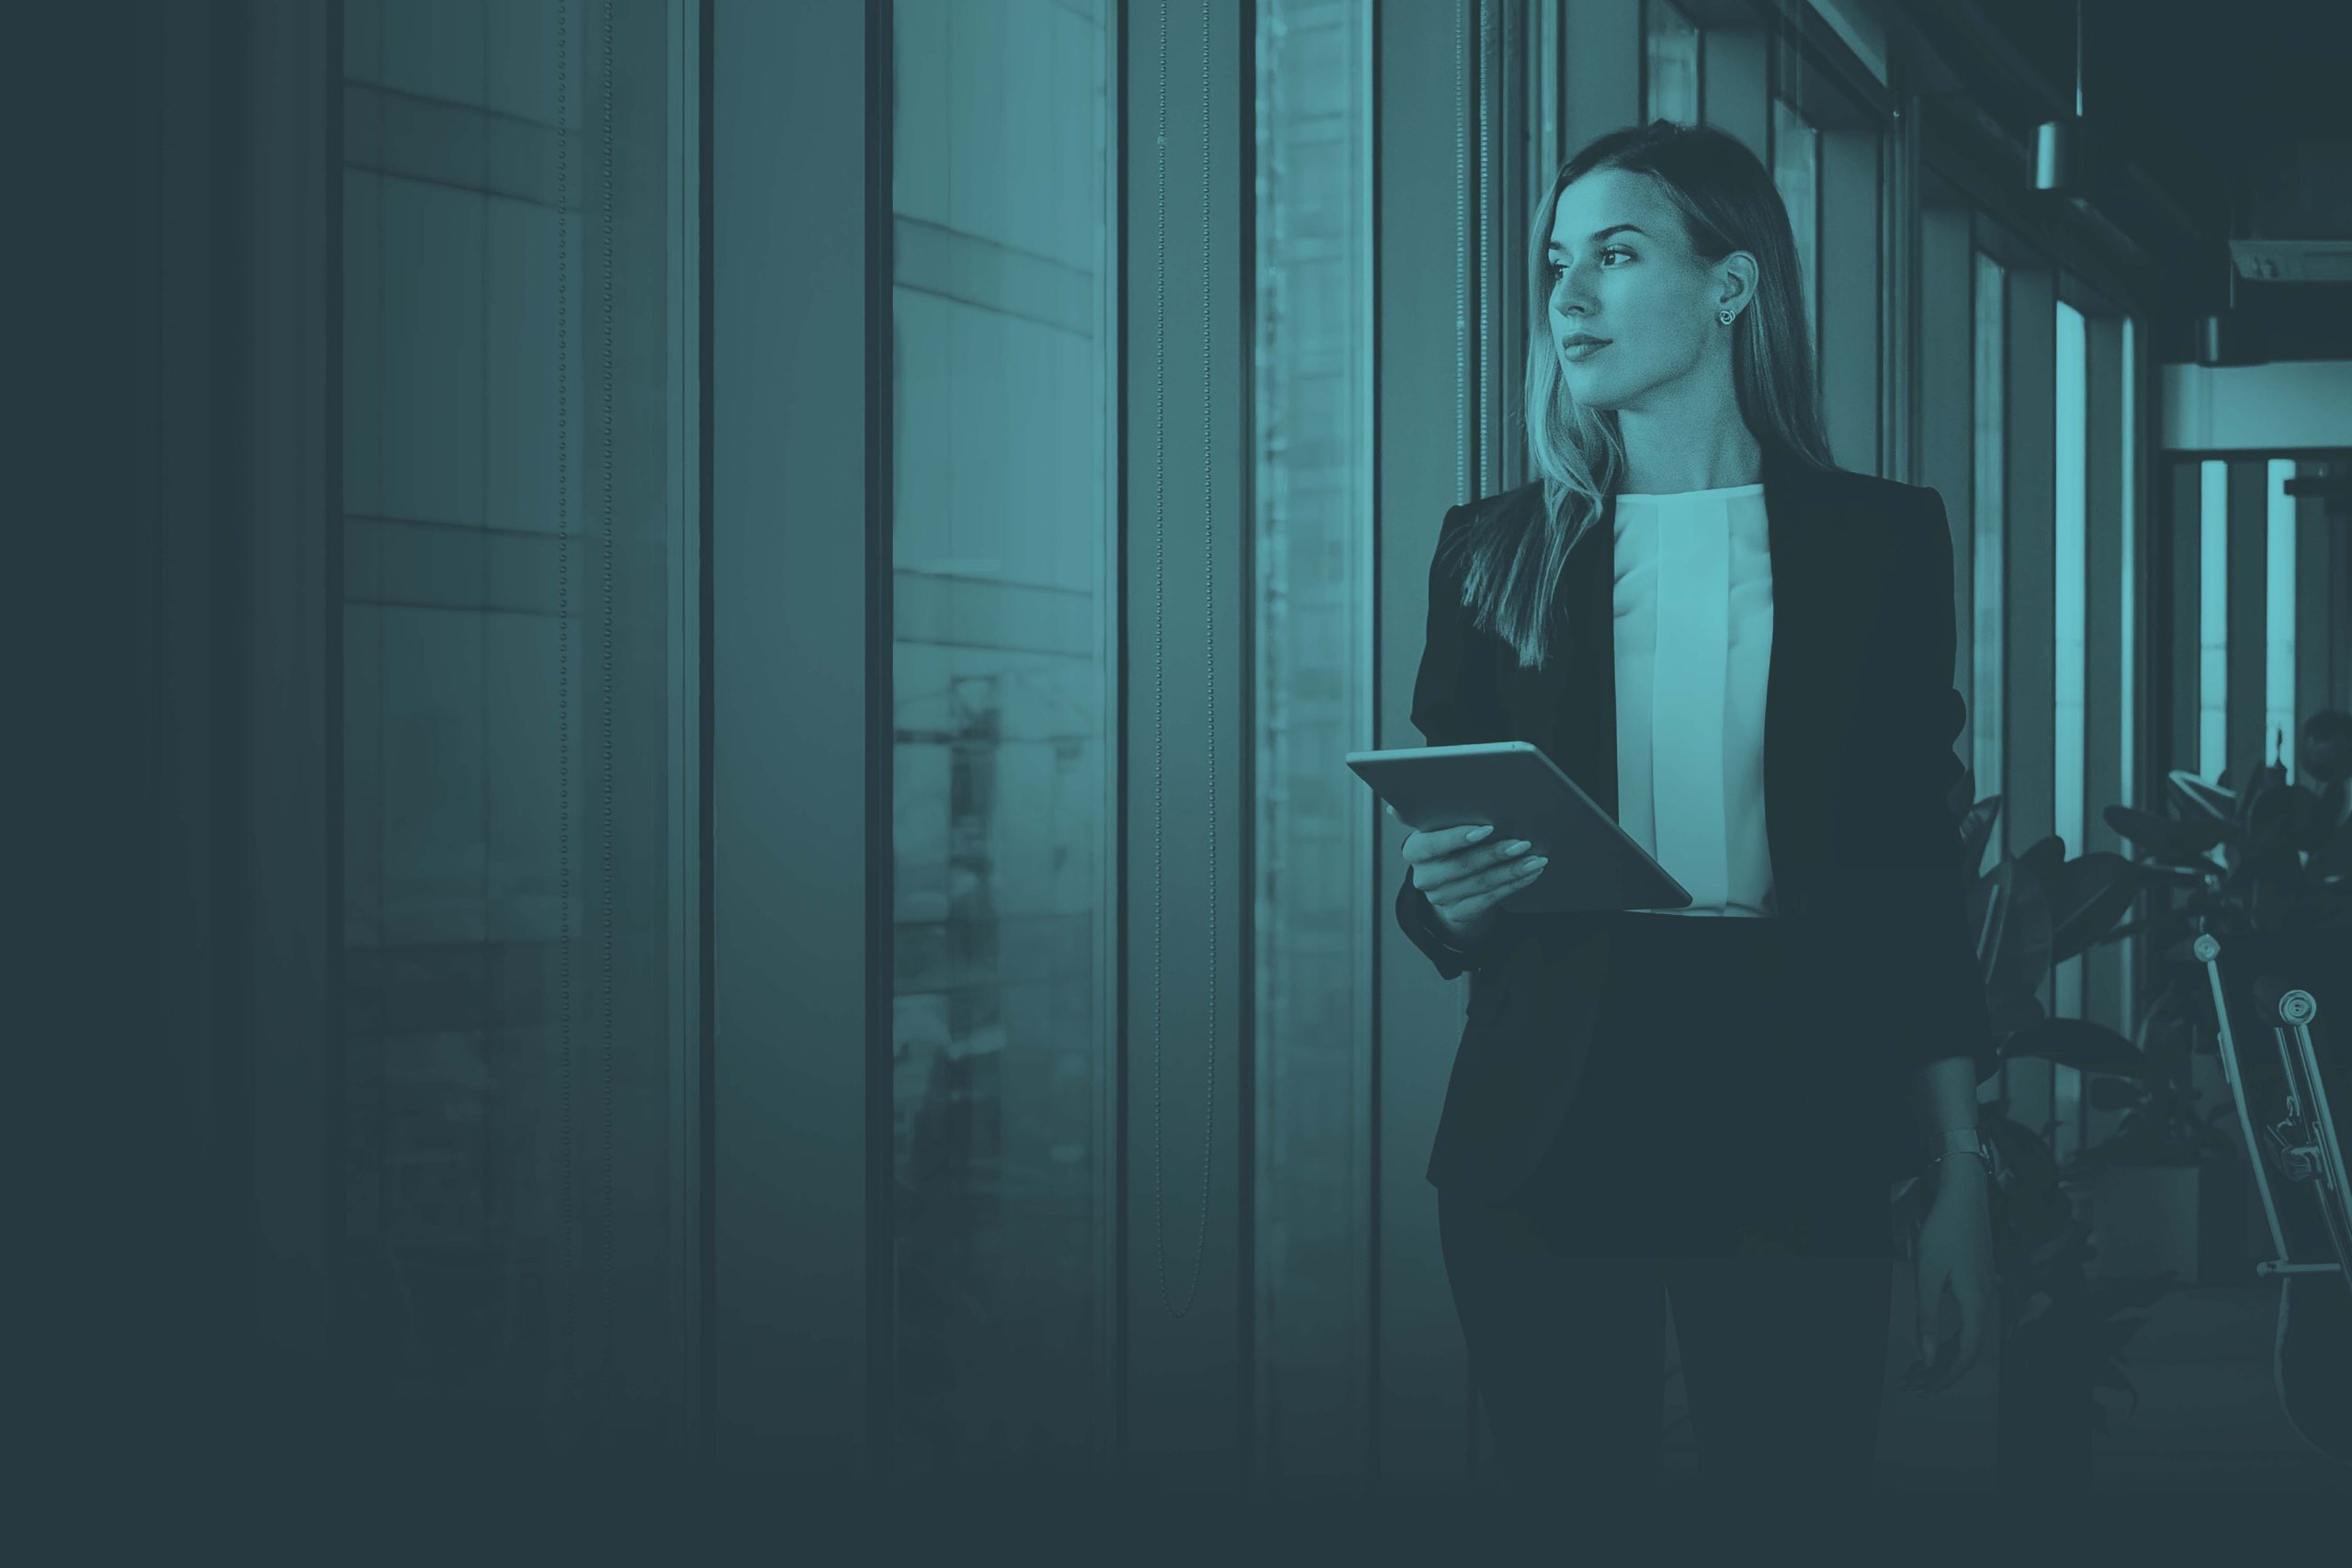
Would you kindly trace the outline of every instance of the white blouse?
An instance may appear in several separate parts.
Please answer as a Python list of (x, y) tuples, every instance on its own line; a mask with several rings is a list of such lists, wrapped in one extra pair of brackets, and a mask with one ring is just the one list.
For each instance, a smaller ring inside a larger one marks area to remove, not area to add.
[(1691, 893), (1689, 908), (1646, 913), (1744, 918), (1776, 915), (1764, 814), (1763, 734), (1773, 610), (1766, 507), (1760, 483), (1661, 495), (1621, 494), (1615, 499), (1613, 598), (1620, 825)]

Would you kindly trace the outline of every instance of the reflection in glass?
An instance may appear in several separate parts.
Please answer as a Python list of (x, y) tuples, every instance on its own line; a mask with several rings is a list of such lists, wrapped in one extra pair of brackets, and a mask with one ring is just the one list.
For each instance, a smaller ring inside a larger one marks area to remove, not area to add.
[(1373, 472), (1369, 442), (1372, 390), (1371, 14), (1353, 0), (1262, 0), (1258, 8), (1254, 491), (1257, 753), (1256, 1019), (1259, 1043), (1259, 1379), (1266, 1472), (1272, 1475), (1360, 1475), (1369, 1419), (1370, 1051), (1367, 913), (1374, 902), (1364, 846), (1374, 827), (1373, 801), (1339, 759), (1369, 743)]
[(1818, 255), (1819, 222), (1819, 134), (1786, 101), (1774, 99), (1773, 179), (1788, 210), (1802, 275), (1801, 285), (1816, 365), (1820, 363), (1819, 340), (1821, 316)]
[(1694, 124), (1701, 120), (1700, 32), (1679, 9), (1665, 0), (1653, 0), (1647, 7), (1646, 49), (1648, 106), (1646, 119), (1664, 118), (1677, 123)]
[(2207, 782), (2216, 782), (2226, 767), (2228, 589), (2227, 535), (2227, 462), (2221, 458), (2199, 462), (2199, 589), (2198, 772)]
[(2286, 482), (2296, 476), (2297, 465), (2292, 458), (2273, 458), (2267, 464), (2266, 615), (2265, 729), (2263, 756), (2256, 761), (2264, 765), (2276, 759), (2293, 779), (2296, 717), (2296, 500), (2286, 491)]
[(1080, 1471), (1106, 1446), (1106, 1356), (1112, 1009), (1104, 980), (1110, 931), (1110, 571), (1114, 243), (1107, 201), (1109, 44), (1102, 0), (899, 0), (895, 8), (895, 330), (893, 1080), (897, 1469), (909, 1477), (1001, 1465)]
[[(2052, 829), (2072, 856), (2085, 851), (2087, 648), (2087, 340), (2085, 318), (2063, 299), (2054, 304), (2054, 539), (2053, 543), (2054, 657), (2052, 708)], [(2060, 1064), (2053, 1067), (2053, 1111), (2061, 1158), (2072, 1153), (2079, 1134), (2081, 1073)], [(2056, 965), (2052, 975), (2052, 1010), (2054, 1016), (2082, 1017), (2085, 959), (2080, 953)]]
[[(1975, 617), (1972, 699), (1973, 793), (1979, 800), (2004, 790), (2003, 704), (2006, 543), (2005, 442), (2003, 438), (2006, 310), (2004, 268), (1981, 252), (1975, 257), (1973, 311), (1973, 583)], [(2008, 851), (2007, 812), (1996, 818), (1986, 851), (1987, 863), (1996, 863)]]
[[(2136, 329), (2133, 318), (2121, 319), (2120, 375), (2120, 473), (2119, 485), (2120, 528), (2119, 603), (2120, 658), (2118, 777), (2121, 782), (2121, 805), (2139, 805), (2136, 724), (2136, 653), (2139, 607), (2136, 591), (2137, 555), (2142, 527), (2137, 506), (2137, 405)], [(2118, 944), (2125, 1032), (2136, 1040), (2139, 1020), (2137, 954), (2142, 943), (2135, 938)]]
[(675, 856), (693, 795), (677, 773), (696, 682), (673, 658), (693, 579), (679, 554), (694, 525), (673, 479), (696, 447), (672, 323), (695, 320), (691, 271), (672, 255), (675, 197), (696, 187), (672, 96), (684, 7), (654, 0), (447, 0), (436, 7), (347, 0), (344, 69), (345, 1004), (341, 1318), (348, 1362), (439, 1449), (470, 1444), (493, 1460), (545, 1414), (575, 1434), (607, 1417), (659, 1432), (686, 1400), (679, 1144), (694, 970), (673, 958)]

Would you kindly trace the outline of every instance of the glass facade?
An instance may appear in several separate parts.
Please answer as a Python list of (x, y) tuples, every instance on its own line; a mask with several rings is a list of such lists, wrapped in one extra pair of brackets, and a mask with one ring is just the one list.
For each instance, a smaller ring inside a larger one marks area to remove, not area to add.
[(1701, 33), (1686, 16), (1667, 0), (1650, 0), (1645, 8), (1646, 110), (1645, 119), (1663, 118), (1680, 124), (1698, 124), (1702, 119)]
[(2294, 759), (2298, 708), (2296, 684), (2297, 504), (2285, 487), (2298, 470), (2294, 458), (2272, 458), (2266, 464), (2265, 728), (2261, 766), (2277, 761), (2290, 780), (2297, 778)]
[[(2061, 299), (2054, 305), (2054, 487), (2052, 562), (2054, 647), (2052, 713), (2052, 829), (2070, 858), (2083, 854), (2088, 803), (2086, 793), (2086, 690), (2089, 672), (2087, 549), (2088, 507), (2088, 342), (2084, 314)], [(2060, 1132), (2057, 1153), (2071, 1154), (2080, 1124), (2082, 1074), (2071, 1066), (2052, 1065), (2053, 1117)], [(2052, 981), (2052, 1010), (2057, 1016), (2083, 1017), (2085, 959), (2079, 954), (2056, 965)]]
[(2197, 737), (2197, 772), (2207, 782), (2216, 782), (2228, 766), (2227, 748), (2228, 524), (2228, 462), (2211, 458), (2199, 464), (2199, 531)]
[(1110, 1265), (1103, 1240), (1111, 1199), (1113, 742), (1112, 558), (1115, 268), (1109, 110), (1110, 37), (1100, 0), (900, 0), (895, 7), (893, 587), (893, 716), (891, 1043), (897, 1457), (909, 1476), (1015, 1464), (1084, 1471), (1102, 1444)]
[(1786, 100), (1774, 99), (1772, 176), (1788, 211), (1801, 270), (1803, 295), (1807, 314), (1806, 327), (1814, 345), (1816, 367), (1820, 364), (1820, 307), (1819, 234), (1820, 145), (1818, 133)]
[(435, 1443), (492, 1443), (540, 1412), (570, 1431), (624, 1418), (640, 1432), (676, 1423), (685, 1397), (677, 1128), (687, 1051), (679, 964), (680, 749), (693, 699), (679, 641), (687, 511), (678, 480), (692, 446), (676, 357), (692, 296), (672, 250), (678, 193), (693, 187), (673, 116), (682, 13), (662, 0), (345, 1), (344, 205), (345, 1102), (341, 1109), (343, 1324), (353, 1362), (388, 1409), (432, 1415)]
[[(2138, 578), (2144, 522), (2139, 511), (2138, 465), (2139, 461), (2138, 333), (2135, 319), (2125, 315), (2120, 321), (2119, 412), (2120, 431), (2118, 624), (2120, 634), (2116, 775), (2121, 784), (2119, 804), (2138, 807), (2141, 799), (2138, 716), (2140, 695), (2138, 668), (2141, 603)], [(2139, 1021), (2139, 954), (2144, 943), (2136, 938), (2118, 945), (2120, 993), (2124, 1012), (2119, 1025), (2129, 1037), (2136, 1038)]]
[[(1980, 254), (1976, 256), (1973, 298), (1973, 521), (1974, 666), (1970, 701), (1973, 793), (1981, 801), (2005, 788), (2004, 706), (2007, 560), (2005, 397), (2007, 318), (2004, 272), (1998, 262)], [(1987, 863), (1996, 863), (2009, 847), (2006, 811), (1996, 821), (1987, 847)]]
[(1270, 1472), (1344, 1476), (1361, 1468), (1371, 1408), (1372, 1004), (1377, 978), (1363, 921), (1380, 905), (1363, 849), (1378, 820), (1373, 797), (1333, 759), (1368, 746), (1373, 710), (1373, 412), (1372, 39), (1369, 9), (1348, 0), (1264, 0), (1258, 7), (1252, 404), (1255, 762), (1257, 1133), (1259, 1415)]

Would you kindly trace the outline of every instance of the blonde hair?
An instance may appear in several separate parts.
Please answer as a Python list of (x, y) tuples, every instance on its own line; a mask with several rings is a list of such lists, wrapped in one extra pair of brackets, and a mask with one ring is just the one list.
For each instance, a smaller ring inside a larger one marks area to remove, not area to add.
[(1820, 468), (1832, 468), (1817, 401), (1816, 378), (1799, 263), (1787, 209), (1760, 160), (1740, 141), (1718, 129), (1658, 119), (1597, 137), (1566, 164), (1535, 216), (1527, 266), (1532, 302), (1523, 401), (1529, 453), (1542, 480), (1544, 505), (1538, 513), (1491, 509), (1453, 536), (1462, 559), (1461, 599), (1476, 624), (1516, 648), (1522, 667), (1543, 668), (1555, 630), (1550, 610), (1569, 549), (1594, 521), (1624, 472), (1625, 457), (1614, 411), (1585, 408), (1566, 391), (1549, 318), (1548, 246), (1561, 194), (1576, 180), (1601, 167), (1649, 175), (1682, 219), (1687, 242), (1705, 263), (1747, 250), (1759, 265), (1755, 297), (1732, 324), (1732, 372), (1739, 412), (1758, 442), (1778, 445)]

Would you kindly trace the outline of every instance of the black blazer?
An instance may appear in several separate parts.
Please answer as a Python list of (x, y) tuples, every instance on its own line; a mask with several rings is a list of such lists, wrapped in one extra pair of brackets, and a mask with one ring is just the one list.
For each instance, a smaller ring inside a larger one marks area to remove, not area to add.
[[(1766, 711), (1765, 809), (1775, 895), (1795, 995), (1818, 1000), (1819, 1048), (1838, 1057), (1854, 1128), (1791, 1129), (1792, 1136), (1838, 1136), (1890, 1179), (1917, 1164), (1918, 1141), (1905, 1089), (1912, 1068), (1940, 1056), (1970, 1056), (1979, 1083), (1998, 1067), (1964, 899), (1956, 813), (1947, 800), (1966, 771), (1953, 746), (1965, 725), (1965, 703), (1951, 682), (1955, 646), (1952, 547), (1943, 502), (1935, 491), (1814, 465), (1768, 441), (1763, 469), (1775, 611)], [(1408, 872), (1395, 902), (1397, 923), (1446, 978), (1471, 975), (1469, 1005), (1427, 1175), (1433, 1184), (1498, 1199), (1533, 1170), (1580, 1079), (1612, 940), (1600, 916), (1501, 913), (1473, 946), (1459, 948)], [(1542, 671), (1525, 670), (1498, 636), (1474, 628), (1459, 599), (1459, 563), (1431, 567), (1426, 644), (1415, 685), (1410, 719), (1431, 746), (1521, 739), (1538, 746), (1613, 817), (1617, 810), (1611, 498), (1568, 554), (1557, 592), (1568, 619)], [(1486, 508), (1541, 509), (1541, 481), (1447, 511), (1440, 543)]]

